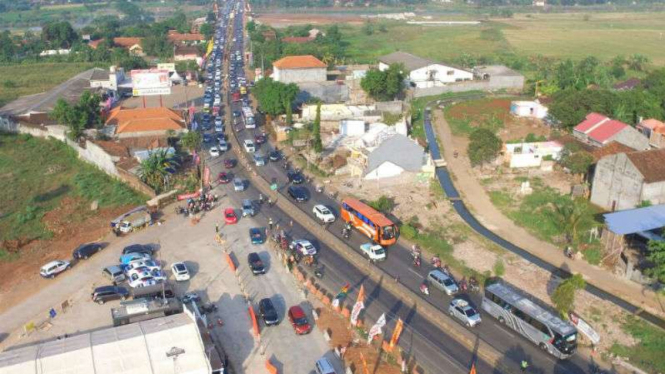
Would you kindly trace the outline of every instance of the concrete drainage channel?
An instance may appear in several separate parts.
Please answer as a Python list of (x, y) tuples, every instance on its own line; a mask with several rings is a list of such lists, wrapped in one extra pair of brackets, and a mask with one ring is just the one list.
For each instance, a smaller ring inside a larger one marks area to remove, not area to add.
[(379, 269), (368, 264), (364, 257), (354, 251), (345, 243), (324, 228), (284, 196), (281, 196), (279, 192), (271, 190), (269, 182), (260, 175), (242, 150), (237, 138), (237, 134), (232, 129), (231, 143), (240, 163), (248, 172), (252, 182), (260, 192), (272, 199), (278, 207), (327, 245), (345, 258), (348, 262), (353, 264), (371, 279), (401, 300), (406, 304), (414, 305), (424, 317), (444, 331), (452, 332), (463, 346), (472, 352), (476, 352), (479, 357), (502, 372), (510, 373), (502, 359), (503, 355), (486, 342), (480, 339), (476, 335), (460, 326), (446, 321), (441, 316), (442, 312), (410, 290), (401, 284), (393, 281), (390, 275)]

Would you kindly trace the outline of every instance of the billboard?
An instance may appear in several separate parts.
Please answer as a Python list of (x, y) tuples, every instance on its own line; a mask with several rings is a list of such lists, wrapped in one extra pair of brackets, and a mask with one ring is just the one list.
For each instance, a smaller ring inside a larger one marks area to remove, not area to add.
[(157, 65), (157, 69), (160, 70), (166, 70), (170, 72), (176, 72), (175, 63), (158, 63)]
[(171, 86), (171, 82), (169, 78), (169, 70), (149, 69), (145, 70), (131, 70), (131, 76), (132, 84), (134, 89), (143, 89), (166, 88)]
[(167, 95), (171, 93), (171, 88), (169, 87), (165, 87), (161, 88), (133, 88), (132, 92), (133, 96), (146, 96), (163, 95)]

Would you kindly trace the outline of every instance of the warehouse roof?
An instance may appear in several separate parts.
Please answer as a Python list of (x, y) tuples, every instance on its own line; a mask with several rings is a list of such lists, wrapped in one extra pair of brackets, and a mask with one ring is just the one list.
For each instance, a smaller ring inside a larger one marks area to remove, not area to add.
[(208, 374), (212, 371), (197, 324), (186, 312), (166, 317), (149, 320), (117, 327), (99, 330), (58, 340), (45, 342), (0, 353), (0, 374), (16, 373), (27, 374), (36, 373), (83, 374), (150, 374), (154, 373), (165, 374), (185, 373), (192, 374)]
[(406, 69), (410, 71), (416, 70), (423, 67), (431, 65), (436, 64), (434, 61), (427, 59), (405, 52), (398, 51), (379, 57), (378, 59), (379, 61), (389, 65), (395, 63), (399, 63), (403, 64)]
[(649, 207), (626, 210), (604, 214), (605, 222), (609, 230), (615, 234), (624, 235), (643, 232), (665, 227), (665, 204), (650, 206)]

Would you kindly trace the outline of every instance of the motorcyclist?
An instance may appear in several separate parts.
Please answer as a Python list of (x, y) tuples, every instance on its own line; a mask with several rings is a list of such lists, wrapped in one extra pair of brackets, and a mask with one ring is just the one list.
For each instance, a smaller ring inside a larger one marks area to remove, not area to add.
[(418, 255), (414, 257), (414, 259), (413, 263), (416, 267), (420, 267), (421, 265), (421, 260), (420, 255)]
[(264, 198), (262, 194), (259, 194), (259, 201), (262, 205), (264, 201)]
[(424, 295), (429, 295), (429, 288), (427, 282), (427, 280), (425, 280), (421, 283), (420, 288), (421, 293), (426, 294)]
[(441, 262), (440, 258), (436, 255), (435, 254), (432, 258), (432, 265), (436, 268), (441, 268)]

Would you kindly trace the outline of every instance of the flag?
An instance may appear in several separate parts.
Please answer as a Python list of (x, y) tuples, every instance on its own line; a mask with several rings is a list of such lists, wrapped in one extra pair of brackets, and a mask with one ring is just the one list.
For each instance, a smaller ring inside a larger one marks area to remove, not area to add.
[(472, 366), (470, 370), (469, 374), (476, 374), (475, 361), (473, 364), (472, 362)]
[(354, 306), (350, 317), (350, 321), (353, 326), (357, 325), (358, 318), (360, 313), (365, 306), (364, 303), (365, 296), (364, 285), (361, 285), (357, 298), (357, 300)]
[(350, 286), (348, 283), (342, 287), (340, 291), (336, 296), (335, 298), (338, 299), (342, 299), (346, 297), (347, 296)]
[(403, 322), (400, 317), (398, 320), (392, 335), (390, 342), (390, 348), (391, 350), (398, 341), (400, 336), (403, 329)]
[(368, 343), (371, 343), (372, 339), (377, 335), (381, 334), (382, 332), (382, 327), (384, 327), (386, 323), (386, 320), (385, 313), (383, 313), (372, 327), (369, 332), (368, 337)]

